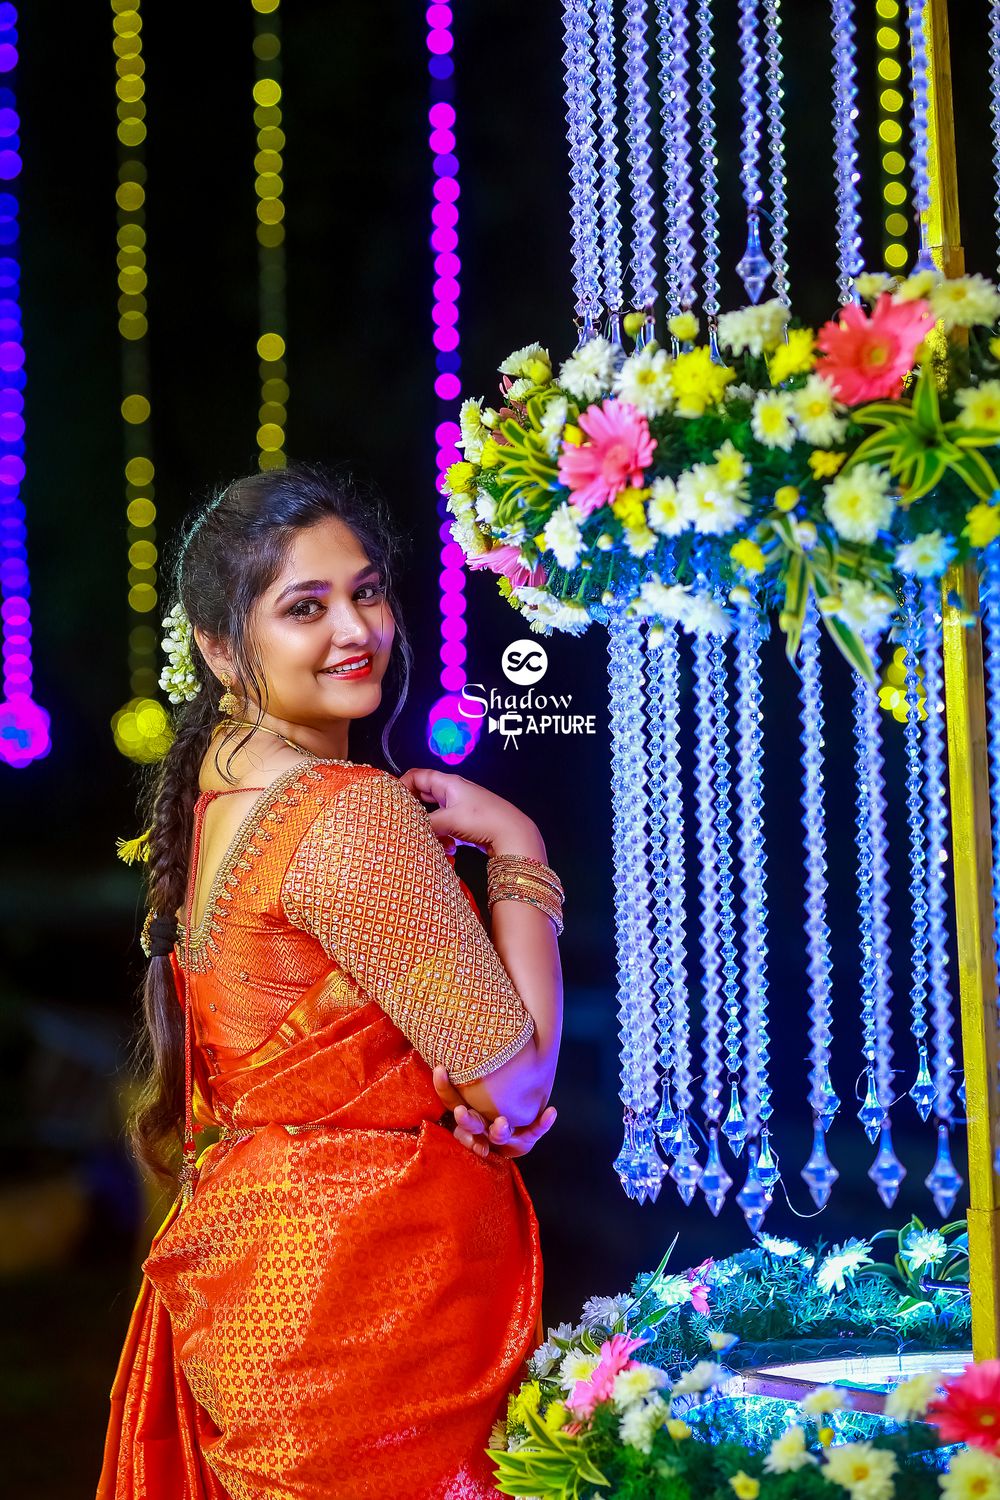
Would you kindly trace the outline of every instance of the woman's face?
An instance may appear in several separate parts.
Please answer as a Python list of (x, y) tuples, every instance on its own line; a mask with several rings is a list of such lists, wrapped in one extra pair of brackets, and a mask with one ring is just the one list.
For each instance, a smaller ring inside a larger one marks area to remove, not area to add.
[[(249, 623), (263, 666), (268, 691), (266, 712), (290, 723), (320, 728), (332, 722), (367, 717), (378, 707), (396, 627), (378, 573), (351, 528), (333, 516), (298, 532), (277, 577), (256, 604)], [(333, 671), (339, 664), (363, 654), (370, 658), (370, 665), (347, 675)]]

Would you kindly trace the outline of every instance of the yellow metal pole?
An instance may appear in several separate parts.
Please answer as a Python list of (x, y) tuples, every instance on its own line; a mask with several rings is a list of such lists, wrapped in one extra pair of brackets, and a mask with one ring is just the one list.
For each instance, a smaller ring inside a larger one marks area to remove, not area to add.
[[(1000, 1197), (993, 1153), (999, 1140), (997, 978), (995, 962), (990, 801), (982, 643), (976, 566), (967, 564), (948, 569), (942, 595), (943, 649), (962, 1035), (968, 1129), (970, 1206), (968, 1218), (974, 1358), (982, 1360), (1000, 1357)], [(926, 217), (926, 237), (937, 265), (949, 276), (962, 275), (965, 266), (960, 236), (947, 0), (928, 0), (923, 12), (930, 76), (930, 210)]]

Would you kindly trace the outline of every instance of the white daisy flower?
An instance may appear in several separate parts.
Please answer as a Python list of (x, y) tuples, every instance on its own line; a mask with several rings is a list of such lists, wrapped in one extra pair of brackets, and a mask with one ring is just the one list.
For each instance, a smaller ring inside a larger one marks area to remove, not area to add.
[(669, 407), (673, 393), (669, 355), (662, 349), (646, 348), (626, 359), (614, 380), (614, 390), (619, 399), (629, 403), (648, 417), (657, 416)]
[(543, 546), (554, 554), (560, 566), (569, 569), (576, 567), (583, 546), (580, 513), (568, 502), (563, 502), (550, 517), (542, 532)]
[(889, 493), (891, 479), (887, 472), (871, 464), (861, 462), (845, 473), (838, 474), (824, 489), (824, 511), (840, 537), (846, 540), (869, 544), (875, 541), (879, 532), (888, 526), (894, 510), (894, 502)]
[(791, 1426), (784, 1434), (774, 1440), (764, 1461), (764, 1468), (767, 1473), (782, 1474), (795, 1471), (811, 1463), (816, 1463), (817, 1459), (807, 1451), (805, 1430), (800, 1426)]
[(619, 1436), (623, 1444), (648, 1454), (651, 1450), (655, 1433), (668, 1419), (669, 1409), (659, 1397), (654, 1396), (649, 1401), (631, 1406), (624, 1412), (619, 1423)]
[(614, 346), (602, 337), (594, 337), (562, 364), (557, 383), (579, 401), (592, 402), (609, 393), (614, 382), (616, 357)]
[(954, 555), (954, 545), (939, 530), (919, 535), (912, 541), (901, 546), (896, 553), (896, 566), (901, 571), (922, 578), (936, 577), (943, 573)]
[[(835, 1245), (822, 1261), (816, 1273), (817, 1284), (823, 1292), (844, 1291), (846, 1279), (851, 1279), (861, 1267), (871, 1263), (871, 1245), (866, 1241), (851, 1237), (841, 1245)], [(864, 589), (864, 585), (858, 583), (858, 587)]]

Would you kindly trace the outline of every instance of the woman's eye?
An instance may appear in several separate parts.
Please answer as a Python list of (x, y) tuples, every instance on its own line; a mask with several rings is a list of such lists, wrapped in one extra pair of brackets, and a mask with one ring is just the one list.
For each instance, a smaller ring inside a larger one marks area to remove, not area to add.
[(319, 609), (321, 606), (319, 601), (314, 599), (299, 600), (289, 611), (290, 615), (300, 618), (315, 618), (312, 614), (307, 612), (310, 606), (316, 605)]
[(381, 583), (372, 583), (362, 585), (358, 592), (360, 593), (366, 590), (372, 590), (373, 594), (368, 597), (379, 597), (384, 591)]

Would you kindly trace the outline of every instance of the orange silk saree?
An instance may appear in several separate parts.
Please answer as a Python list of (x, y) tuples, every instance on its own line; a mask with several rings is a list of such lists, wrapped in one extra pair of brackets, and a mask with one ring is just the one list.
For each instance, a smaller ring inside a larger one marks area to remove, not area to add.
[[(98, 1500), (361, 1500), (483, 1500), (495, 1494), (484, 1449), (538, 1337), (542, 1265), (535, 1216), (515, 1165), (501, 1158), (478, 1159), (445, 1129), (429, 1066), (442, 1061), (458, 1084), (488, 1073), (523, 1047), (533, 1028), (464, 887), (430, 828), (424, 807), (396, 778), (366, 766), (319, 759), (279, 777), (251, 807), (215, 877), (204, 916), (182, 936), (172, 961), (181, 994), (186, 962), (193, 1045), (195, 1119), (222, 1126), (222, 1138), (203, 1152), (191, 1201), (178, 1200), (152, 1244), (115, 1381)], [(213, 794), (204, 792), (195, 807), (196, 829)]]

